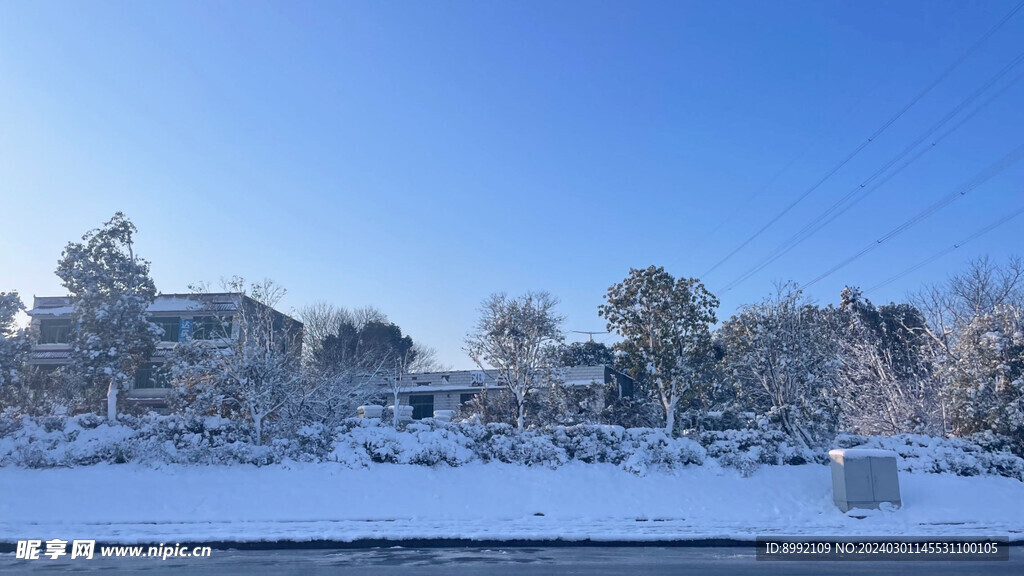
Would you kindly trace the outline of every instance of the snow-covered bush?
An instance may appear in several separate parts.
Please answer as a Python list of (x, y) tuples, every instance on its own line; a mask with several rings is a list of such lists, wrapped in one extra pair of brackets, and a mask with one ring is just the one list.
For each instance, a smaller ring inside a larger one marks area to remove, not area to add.
[[(1024, 481), (1024, 460), (1005, 450), (1005, 447), (991, 449), (977, 442), (956, 437), (946, 438), (912, 434), (872, 437), (868, 438), (849, 436), (841, 438), (848, 448), (857, 439), (864, 438), (864, 443), (854, 445), (859, 448), (874, 448), (894, 451), (899, 455), (898, 464), (900, 470), (923, 473), (952, 473), (962, 476), (997, 475), (1015, 478)], [(1001, 445), (996, 438), (979, 435), (979, 439), (986, 441), (993, 447)]]
[(618, 426), (594, 425), (579, 425), (568, 427), (557, 427), (551, 430), (553, 443), (564, 451), (569, 459), (587, 463), (603, 463), (620, 464), (627, 456), (623, 449), (623, 441), (625, 437), (625, 429)]
[(625, 430), (622, 449), (627, 455), (622, 465), (625, 470), (642, 475), (651, 470), (665, 470), (692, 464), (701, 465), (707, 455), (706, 450), (696, 442), (687, 438), (677, 438), (669, 436), (663, 429), (635, 428)]
[(321, 423), (315, 423), (298, 428), (296, 434), (297, 448), (301, 458), (316, 461), (320, 461), (329, 453), (333, 450), (333, 442), (334, 432), (329, 428)]
[(532, 466), (547, 466), (553, 468), (566, 463), (569, 459), (564, 450), (553, 443), (549, 435), (536, 430), (516, 431), (508, 424), (490, 424), (486, 426), (490, 433), (487, 437), (485, 442), (476, 444), (481, 455), (487, 460)]
[(743, 430), (706, 431), (700, 434), (699, 441), (706, 449), (709, 457), (717, 459), (721, 465), (737, 469), (747, 477), (764, 464), (772, 465), (780, 463), (779, 448), (786, 435), (778, 431)]
[(762, 465), (796, 465), (827, 462), (827, 456), (825, 452), (800, 446), (779, 428), (749, 428), (741, 429), (704, 431), (696, 435), (700, 444), (706, 448), (708, 456), (717, 460), (723, 466), (735, 468), (745, 475), (750, 475)]
[(0, 439), (3, 439), (12, 435), (22, 428), (23, 420), (20, 416), (6, 410), (0, 414)]
[(20, 423), (16, 424), (5, 417), (0, 429), (12, 431), (0, 438), (0, 465), (12, 465), (32, 468), (89, 465), (102, 462), (123, 463), (131, 460), (131, 438), (133, 431), (125, 426), (105, 424), (88, 428), (80, 426), (77, 418), (43, 418), (19, 417)]
[(326, 460), (344, 463), (355, 466), (365, 466), (372, 462), (383, 463), (428, 465), (433, 466), (443, 464), (458, 466), (478, 458), (472, 448), (473, 440), (459, 433), (457, 428), (429, 420), (409, 424), (404, 431), (399, 431), (377, 419), (355, 419), (337, 428), (332, 450), (325, 456)]
[[(691, 438), (673, 438), (660, 429), (588, 425), (517, 430), (509, 424), (449, 423), (427, 419), (411, 423), (399, 431), (378, 419), (347, 419), (337, 426), (309, 425), (263, 446), (255, 444), (251, 424), (218, 417), (121, 415), (115, 424), (93, 414), (65, 418), (17, 416), (0, 413), (0, 465), (36, 468), (81, 466), (101, 463), (182, 464), (220, 465), (229, 464), (267, 465), (284, 461), (333, 462), (356, 468), (378, 463), (435, 466), (459, 466), (473, 462), (494, 462), (556, 468), (571, 462), (615, 465), (638, 475), (696, 465), (712, 460), (748, 475), (764, 465), (793, 465), (828, 461), (826, 452), (797, 446), (783, 431), (770, 429), (704, 431)], [(874, 437), (848, 435), (837, 437), (834, 446), (880, 448), (899, 453), (901, 470), (921, 473), (936, 472), (964, 475), (1000, 475), (1024, 480), (1024, 461), (1006, 450), (1007, 440), (991, 435), (980, 435), (974, 440), (910, 435)]]
[(432, 466), (443, 464), (458, 466), (477, 459), (473, 448), (474, 442), (456, 429), (449, 427), (446, 423), (430, 420), (411, 424), (407, 426), (405, 432), (413, 436), (411, 444), (407, 449), (406, 463)]
[(219, 418), (205, 418), (151, 415), (142, 417), (121, 415), (116, 423), (110, 423), (94, 415), (84, 415), (66, 418), (40, 418), (20, 417), (20, 424), (0, 416), (0, 430), (11, 431), (0, 436), (0, 465), (12, 465), (28, 467), (51, 467), (132, 462), (150, 463), (215, 464), (243, 463), (267, 464), (279, 461), (284, 452), (280, 448), (258, 447), (251, 443), (251, 432), (246, 425)]
[(373, 462), (382, 463), (401, 463), (404, 449), (399, 438), (399, 432), (393, 428), (383, 427), (377, 427), (364, 430), (365, 435), (361, 444)]

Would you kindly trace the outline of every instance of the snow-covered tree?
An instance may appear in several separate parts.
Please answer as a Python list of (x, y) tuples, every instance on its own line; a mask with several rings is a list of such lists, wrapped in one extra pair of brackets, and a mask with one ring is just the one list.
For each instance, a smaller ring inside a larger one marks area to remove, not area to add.
[(546, 292), (531, 292), (514, 299), (502, 294), (493, 294), (483, 302), (475, 328), (466, 338), (464, 350), (483, 371), (489, 366), (497, 371), (499, 383), (505, 385), (514, 399), (517, 429), (523, 429), (525, 425), (527, 400), (538, 387), (550, 386), (558, 380), (558, 361), (554, 351), (564, 338), (561, 328), (565, 318), (555, 310), (558, 300)]
[(393, 427), (398, 430), (400, 423), (400, 393), (406, 386), (406, 382), (405, 376), (408, 372), (408, 367), (410, 360), (415, 355), (411, 347), (401, 356), (396, 356), (392, 358), (385, 357), (384, 362), (390, 359), (393, 366), (393, 371), (385, 376), (391, 395), (391, 399)]
[(320, 371), (303, 366), (301, 382), (292, 399), (281, 408), (281, 418), (292, 423), (293, 427), (303, 424), (321, 424), (329, 428), (342, 424), (345, 419), (353, 417), (358, 406), (374, 401), (382, 396), (382, 382), (386, 367), (383, 363), (366, 371)]
[(329, 414), (351, 416), (358, 405), (378, 400), (390, 391), (394, 397), (395, 368), (398, 363), (400, 373), (439, 370), (445, 369), (436, 359), (436, 351), (402, 334), (400, 327), (389, 321), (384, 313), (372, 307), (349, 309), (325, 303), (318, 303), (301, 309), (299, 313), (304, 323), (304, 352), (307, 378), (322, 382), (316, 394), (308, 396), (301, 408), (316, 413), (315, 420), (326, 423), (333, 418)]
[[(384, 314), (372, 308), (358, 309), (352, 312), (345, 309), (327, 306), (332, 319), (326, 329), (320, 314), (310, 314), (309, 308), (304, 309), (304, 315), (313, 319), (317, 333), (323, 336), (317, 341), (305, 340), (313, 346), (312, 354), (308, 355), (310, 365), (317, 369), (331, 371), (355, 371), (373, 369), (382, 363), (390, 364), (400, 358), (410, 364), (416, 362), (421, 352), (430, 353), (429, 349), (416, 345), (410, 336), (403, 335), (401, 328), (388, 320)], [(317, 310), (323, 313), (324, 305), (320, 305)]]
[(149, 263), (134, 254), (133, 239), (138, 230), (123, 213), (119, 212), (101, 228), (85, 233), (82, 243), (72, 242), (65, 247), (56, 272), (74, 301), (71, 359), (75, 367), (91, 385), (106, 388), (106, 411), (108, 420), (116, 419), (118, 390), (129, 387), (139, 366), (148, 360), (160, 338), (160, 328), (149, 321), (147, 310), (156, 296), (156, 288), (149, 274)]
[(974, 318), (958, 337), (955, 350), (956, 360), (946, 368), (951, 390), (950, 396), (954, 431), (961, 435), (989, 431), (1009, 437), (1013, 440), (1015, 452), (1024, 453), (1024, 308), (1004, 303), (997, 305), (991, 310)]
[(301, 369), (301, 325), (290, 321), (273, 308), (287, 292), (270, 280), (250, 285), (240, 278), (233, 278), (224, 287), (235, 297), (235, 311), (219, 312), (223, 331), (212, 339), (188, 341), (178, 346), (172, 363), (176, 402), (183, 406), (202, 412), (250, 420), (257, 444), (262, 444), (266, 422), (281, 415), (290, 403), (300, 404), (312, 391)]
[(985, 258), (972, 261), (966, 272), (954, 276), (947, 282), (930, 287), (916, 296), (915, 303), (926, 313), (928, 333), (943, 353), (936, 371), (944, 386), (944, 411), (955, 435), (966, 435), (978, 432), (993, 432), (1010, 437), (1018, 454), (1024, 454), (1024, 320), (1024, 262), (1014, 256), (1002, 267)]
[(830, 440), (836, 429), (838, 414), (836, 395), (839, 354), (829, 312), (806, 302), (799, 290), (791, 285), (781, 285), (775, 295), (757, 304), (750, 305), (721, 325), (719, 338), (725, 347), (724, 372), (733, 378), (739, 400), (743, 407), (759, 413), (767, 413), (791, 437), (803, 446), (818, 447)]
[(17, 292), (0, 292), (0, 389), (18, 384), (31, 346), (25, 330), (18, 327), (16, 321), (16, 315), (25, 308)]
[(662, 407), (666, 433), (672, 434), (675, 427), (676, 411), (684, 399), (709, 383), (709, 375), (714, 371), (710, 328), (716, 321), (715, 310), (720, 302), (695, 278), (675, 278), (661, 267), (651, 266), (645, 269), (631, 269), (629, 277), (608, 289), (606, 304), (599, 306), (599, 314), (608, 320), (607, 327), (624, 338), (614, 346), (620, 351), (628, 373), (640, 384), (649, 388)]
[(588, 341), (584, 342), (575, 342), (560, 346), (557, 351), (560, 364), (565, 367), (605, 365), (612, 366), (615, 362), (615, 356), (613, 350), (601, 342)]
[(985, 256), (971, 262), (966, 272), (955, 275), (946, 282), (930, 286), (912, 298), (912, 303), (925, 314), (928, 321), (928, 334), (952, 357), (956, 356), (955, 349), (959, 335), (974, 319), (989, 313), (1004, 305), (1024, 307), (1024, 261), (1017, 257), (1011, 257), (1005, 266), (999, 266)]
[(607, 403), (609, 395), (614, 401), (618, 396), (608, 393), (604, 386), (596, 385), (581, 386), (556, 382), (551, 386), (533, 395), (529, 402), (527, 413), (533, 416), (540, 425), (556, 425), (571, 426), (581, 424), (595, 424), (601, 421), (602, 411)]
[(388, 323), (387, 316), (379, 310), (369, 306), (360, 308), (350, 309), (323, 302), (319, 302), (302, 308), (298, 312), (298, 319), (303, 322), (304, 328), (303, 352), (306, 360), (313, 361), (322, 354), (324, 344), (329, 337), (344, 342), (344, 349), (349, 349), (352, 341), (358, 340), (358, 336), (365, 326), (373, 322)]
[(839, 397), (843, 405), (843, 419), (852, 431), (865, 434), (941, 433), (941, 385), (931, 372), (936, 360), (936, 347), (927, 334), (925, 316), (911, 304), (893, 304), (876, 307), (855, 288), (848, 288), (842, 291), (840, 308), (837, 312), (841, 363), (839, 373), (841, 385)]

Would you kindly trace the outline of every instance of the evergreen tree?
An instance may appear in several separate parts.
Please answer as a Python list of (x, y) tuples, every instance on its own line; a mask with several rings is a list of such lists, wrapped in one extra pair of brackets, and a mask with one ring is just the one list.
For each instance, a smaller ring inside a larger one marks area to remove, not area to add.
[(558, 356), (560, 364), (565, 367), (606, 365), (611, 367), (615, 362), (615, 356), (613, 350), (601, 342), (588, 341), (586, 342), (575, 342), (558, 347)]
[(677, 407), (702, 386), (707, 386), (714, 369), (710, 326), (717, 322), (715, 312), (719, 302), (696, 278), (675, 278), (661, 267), (650, 266), (646, 269), (631, 269), (629, 277), (609, 288), (606, 298), (607, 303), (599, 307), (599, 314), (608, 320), (608, 330), (617, 332), (624, 339), (614, 347), (622, 353), (622, 361), (627, 364), (627, 372), (640, 384), (647, 386), (655, 396), (663, 409), (666, 434), (673, 434)]
[(160, 337), (160, 328), (150, 322), (147, 311), (156, 294), (156, 288), (149, 274), (150, 263), (134, 255), (133, 239), (138, 230), (123, 213), (118, 212), (103, 227), (86, 233), (80, 243), (72, 242), (65, 247), (56, 272), (74, 300), (72, 346), (71, 358), (75, 367), (92, 386), (106, 389), (107, 419), (116, 420), (118, 390), (129, 388), (138, 367), (151, 356)]
[(416, 359), (418, 352), (411, 337), (403, 335), (400, 327), (385, 320), (373, 320), (360, 326), (348, 321), (342, 321), (336, 328), (334, 333), (327, 334), (319, 344), (313, 355), (313, 365), (320, 369), (332, 371), (370, 370), (384, 362), (391, 364), (400, 358), (405, 366), (410, 364)]
[(17, 292), (0, 292), (0, 389), (13, 385), (17, 385), (20, 381), (20, 376), (30, 349), (30, 344), (25, 330), (18, 328), (16, 324), (16, 315), (25, 308)]
[(989, 311), (974, 318), (958, 337), (956, 350), (957, 362), (949, 364), (946, 368), (951, 390), (950, 394), (954, 432), (961, 435), (989, 431), (1011, 438), (1013, 451), (1024, 455), (1024, 308), (1008, 304), (999, 304)]

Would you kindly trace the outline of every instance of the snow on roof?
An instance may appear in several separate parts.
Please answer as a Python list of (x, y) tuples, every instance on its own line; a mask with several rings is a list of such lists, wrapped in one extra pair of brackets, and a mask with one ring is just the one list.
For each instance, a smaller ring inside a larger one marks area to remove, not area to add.
[[(484, 388), (480, 385), (429, 385), (421, 385), (408, 387), (404, 386), (400, 389), (400, 393), (415, 393), (438, 392), (471, 391), (480, 391)], [(492, 384), (488, 387), (491, 391), (502, 387), (502, 385), (496, 385)]]
[(885, 458), (896, 458), (898, 453), (888, 450), (860, 448), (851, 448), (847, 449), (834, 449), (829, 452), (830, 459), (840, 459)]
[(581, 379), (579, 380), (567, 380), (561, 383), (565, 386), (590, 386), (596, 384), (601, 384), (604, 382), (592, 379)]
[(73, 306), (67, 305), (69, 306), (45, 307), (41, 307), (35, 308), (26, 312), (29, 316), (61, 316), (70, 315), (73, 311)]
[(31, 357), (35, 360), (64, 360), (70, 357), (70, 350), (34, 350)]
[[(217, 293), (213, 294), (161, 294), (156, 296), (154, 301), (148, 308), (149, 313), (158, 313), (204, 311), (218, 312), (225, 311), (234, 311), (238, 309), (238, 295), (229, 293)], [(26, 312), (30, 316), (68, 316), (73, 313), (74, 308), (69, 297), (36, 297), (36, 307)]]
[(148, 312), (172, 312), (198, 310), (204, 308), (204, 304), (196, 299), (174, 296), (165, 296), (161, 295), (156, 297), (155, 301), (148, 307)]

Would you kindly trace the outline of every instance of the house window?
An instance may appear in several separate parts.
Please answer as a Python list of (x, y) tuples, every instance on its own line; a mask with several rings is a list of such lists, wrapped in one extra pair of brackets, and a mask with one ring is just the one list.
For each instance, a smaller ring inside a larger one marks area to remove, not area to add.
[(158, 317), (151, 319), (151, 322), (157, 325), (163, 330), (163, 334), (161, 337), (161, 341), (166, 342), (176, 342), (179, 340), (180, 330), (180, 318), (176, 317)]
[(49, 319), (40, 321), (39, 344), (70, 343), (71, 319)]
[(433, 417), (434, 407), (434, 395), (410, 395), (409, 402), (413, 409), (413, 419), (416, 420)]
[(478, 395), (477, 393), (461, 393), (460, 396), (460, 404), (465, 404), (474, 400), (475, 400)]
[(193, 338), (199, 340), (208, 340), (222, 338), (230, 338), (232, 333), (232, 316), (222, 317), (209, 316), (207, 317), (198, 317), (193, 319)]
[(144, 365), (138, 369), (135, 375), (135, 381), (134, 388), (169, 388), (170, 384), (168, 376), (162, 365), (150, 363)]

